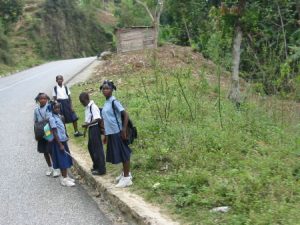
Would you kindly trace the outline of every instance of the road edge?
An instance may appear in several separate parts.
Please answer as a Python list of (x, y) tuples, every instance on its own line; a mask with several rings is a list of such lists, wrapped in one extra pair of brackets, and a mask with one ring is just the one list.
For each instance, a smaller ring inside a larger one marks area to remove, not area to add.
[(68, 84), (70, 82), (76, 77), (82, 73), (92, 64), (98, 59), (95, 57), (94, 60), (93, 60), (86, 65), (80, 70), (73, 75), (65, 81), (63, 82), (66, 84)]
[(109, 202), (119, 210), (123, 213), (126, 218), (138, 224), (143, 225), (179, 225), (179, 223), (174, 221), (166, 215), (161, 213), (161, 209), (147, 202), (140, 196), (131, 192), (127, 189), (116, 188), (114, 183), (114, 179), (108, 175), (102, 176), (93, 176), (90, 171), (92, 164), (91, 160), (88, 160), (89, 158), (88, 152), (83, 150), (71, 140), (69, 143), (74, 163), (73, 166), (76, 172), (84, 181), (88, 185), (93, 187), (97, 191), (98, 191), (102, 198)]

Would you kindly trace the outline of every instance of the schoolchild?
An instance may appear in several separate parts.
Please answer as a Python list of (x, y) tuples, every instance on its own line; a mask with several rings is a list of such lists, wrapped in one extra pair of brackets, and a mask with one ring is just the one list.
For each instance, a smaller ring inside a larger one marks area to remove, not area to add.
[(78, 118), (73, 108), (71, 97), (70, 95), (71, 93), (70, 89), (66, 86), (63, 83), (64, 80), (62, 75), (57, 75), (56, 78), (57, 85), (53, 88), (52, 94), (54, 99), (55, 100), (61, 104), (61, 113), (64, 117), (65, 121), (66, 124), (71, 123), (73, 123), (74, 131), (74, 136), (77, 137), (84, 135), (78, 130), (78, 126), (77, 122)]
[[(123, 170), (120, 176), (115, 179), (119, 183), (115, 186), (121, 188), (126, 187), (132, 185), (132, 177), (130, 171), (130, 162), (131, 150), (128, 145), (127, 141), (126, 133), (126, 129), (128, 122), (128, 115), (124, 108), (118, 100), (112, 95), (114, 90), (116, 90), (116, 87), (112, 81), (105, 80), (101, 86), (100, 85), (100, 90), (103, 94), (106, 99), (105, 103), (102, 110), (102, 113), (104, 124), (107, 146), (106, 161), (115, 164), (123, 163)], [(122, 122), (122, 117), (124, 118)]]
[[(35, 100), (38, 104), (34, 111), (34, 122), (41, 122), (41, 121), (49, 119), (50, 111), (48, 101), (51, 99), (44, 93), (40, 93), (36, 96)], [(47, 140), (43, 139), (39, 140), (37, 140), (37, 150), (38, 152), (43, 154), (45, 159), (48, 166), (48, 168), (46, 171), (46, 175), (48, 176), (53, 175), (54, 177), (58, 177), (59, 175), (59, 171), (53, 170), (52, 166), (51, 155), (51, 149), (49, 144)]]
[(85, 124), (82, 125), (83, 128), (85, 128), (84, 137), (87, 129), (88, 129), (88, 149), (93, 163), (93, 167), (91, 170), (93, 175), (103, 175), (106, 173), (105, 162), (105, 158), (101, 136), (101, 126), (100, 128), (101, 120), (100, 111), (98, 107), (94, 102), (93, 100), (90, 100), (89, 94), (85, 92), (82, 92), (79, 97), (79, 99), (81, 103), (85, 108)]
[(60, 113), (60, 107), (61, 109), (60, 103), (55, 102), (53, 103), (52, 104), (52, 112), (50, 117), (49, 122), (54, 138), (54, 139), (51, 143), (52, 151), (51, 156), (52, 154), (53, 168), (56, 169), (60, 169), (61, 173), (61, 180), (60, 178), (61, 185), (71, 187), (71, 186), (75, 186), (75, 182), (74, 179), (70, 178), (68, 175), (68, 171), (67, 171), (73, 164), (69, 149), (67, 142), (68, 141), (68, 137), (66, 131), (65, 126), (62, 120), (62, 116), (58, 113)]

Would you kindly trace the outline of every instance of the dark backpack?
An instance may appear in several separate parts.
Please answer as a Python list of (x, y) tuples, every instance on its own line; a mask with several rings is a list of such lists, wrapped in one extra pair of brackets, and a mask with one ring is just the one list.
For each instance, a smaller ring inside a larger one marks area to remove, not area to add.
[[(134, 139), (136, 139), (138, 134), (137, 133), (137, 129), (134, 125), (131, 119), (129, 118), (128, 117), (128, 122), (126, 130), (127, 136), (127, 142), (128, 144), (132, 144), (134, 141)], [(117, 114), (116, 116), (114, 101), (116, 100), (113, 100), (112, 103), (112, 108), (118, 125), (119, 129), (120, 130), (121, 130), (119, 122), (117, 118)], [(122, 116), (121, 115), (122, 123), (124, 123), (124, 117)]]
[[(63, 86), (65, 87), (66, 94), (69, 96), (68, 90), (67, 86)], [(54, 89), (55, 94), (57, 97), (57, 86), (55, 86)]]
[(34, 124), (34, 129), (35, 139), (38, 141), (42, 140), (45, 134), (44, 129), (44, 128), (49, 121), (49, 119), (43, 118), (43, 116), (41, 114), (40, 109), (39, 111), (38, 109), (39, 113), (43, 119), (42, 121), (36, 122)]

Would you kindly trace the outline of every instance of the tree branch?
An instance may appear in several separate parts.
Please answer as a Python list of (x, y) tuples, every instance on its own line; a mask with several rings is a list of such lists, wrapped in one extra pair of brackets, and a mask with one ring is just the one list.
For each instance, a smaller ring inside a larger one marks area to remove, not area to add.
[(160, 21), (159, 22), (161, 14), (163, 10), (164, 2), (163, 0), (158, 0), (158, 1), (155, 14), (156, 18), (155, 18), (157, 23), (161, 22)]
[(135, 0), (138, 4), (142, 5), (148, 13), (153, 23), (155, 22), (155, 20), (150, 10), (146, 4), (146, 3), (143, 2), (139, 0)]
[(278, 11), (280, 18), (281, 26), (284, 40), (285, 54), (287, 60), (288, 56), (287, 43), (286, 37), (286, 33), (285, 30), (282, 16), (280, 7), (278, 3), (278, 1), (276, 1)]

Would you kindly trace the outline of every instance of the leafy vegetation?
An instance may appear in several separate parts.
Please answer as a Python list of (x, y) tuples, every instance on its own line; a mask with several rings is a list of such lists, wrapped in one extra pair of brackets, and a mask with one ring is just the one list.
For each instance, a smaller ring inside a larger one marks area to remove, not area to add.
[(9, 29), (9, 25), (17, 21), (22, 14), (23, 6), (23, 1), (21, 0), (0, 0), (0, 22), (3, 23), (6, 33)]
[(39, 0), (9, 1), (2, 0), (0, 10), (0, 76), (5, 74), (36, 65), (42, 62), (54, 59), (59, 59), (90, 56), (105, 50), (111, 49), (113, 44), (113, 37), (110, 31), (105, 30), (97, 19), (96, 11), (102, 6), (98, 3), (94, 8), (86, 6), (91, 2), (79, 2), (75, 0), (47, 0), (43, 1)]
[(97, 23), (93, 14), (90, 15), (79, 8), (76, 0), (66, 1), (64, 0), (60, 1), (46, 0), (44, 7), (44, 11), (41, 17), (44, 23), (44, 27), (47, 27), (48, 32), (46, 32), (46, 43), (43, 41), (46, 50), (42, 54), (46, 56), (63, 58), (76, 57), (80, 57), (94, 55), (97, 53), (111, 48), (112, 36), (104, 31), (100, 24)]
[[(256, 84), (261, 87), (262, 94), (267, 94), (290, 93), (294, 91), (299, 73), (299, 44), (300, 39), (299, 24), (300, 18), (299, 3), (293, 0), (275, 1), (260, 1), (228, 0), (223, 1), (215, 0), (204, 1), (190, 0), (185, 1), (175, 0), (170, 1), (164, 0), (164, 11), (161, 17), (161, 42), (171, 42), (180, 45), (190, 46), (199, 51), (205, 56), (224, 67), (230, 70), (233, 64), (232, 47), (238, 25), (242, 33), (241, 56), (240, 68), (242, 77), (248, 81)], [(140, 15), (142, 9), (133, 1), (127, 0), (122, 2), (118, 12), (121, 11), (124, 13), (117, 13), (121, 26), (144, 25), (149, 25), (149, 20), (143, 16), (147, 13)], [(156, 1), (152, 0), (144, 0), (151, 10), (154, 11)], [(245, 5), (242, 9), (240, 4), (244, 1)], [(128, 10), (121, 10), (125, 7)]]
[[(243, 104), (238, 111), (227, 98), (225, 90), (221, 91), (222, 126), (220, 120), (218, 104), (218, 95), (219, 87), (217, 82), (210, 82), (208, 78), (210, 72), (203, 64), (195, 74), (189, 65), (178, 68), (170, 69), (153, 62), (150, 57), (151, 68), (139, 70), (128, 67), (123, 74), (106, 75), (90, 82), (73, 87), (72, 91), (75, 106), (79, 115), (83, 115), (83, 108), (77, 99), (80, 91), (88, 91), (100, 107), (105, 100), (99, 90), (99, 84), (102, 79), (114, 79), (118, 84), (118, 90), (115, 94), (128, 109), (130, 116), (138, 127), (139, 135), (137, 142), (133, 146), (132, 170), (134, 177), (134, 185), (132, 190), (144, 196), (149, 200), (165, 208), (184, 224), (297, 224), (300, 218), (298, 213), (300, 196), (299, 179), (299, 132), (298, 125), (294, 122), (299, 118), (289, 112), (290, 106), (282, 104), (277, 101), (265, 100), (254, 95)], [(209, 212), (211, 209), (219, 206), (228, 206), (232, 209), (226, 214)], [(114, 175), (119, 174), (119, 168), (109, 167), (109, 172)]]

